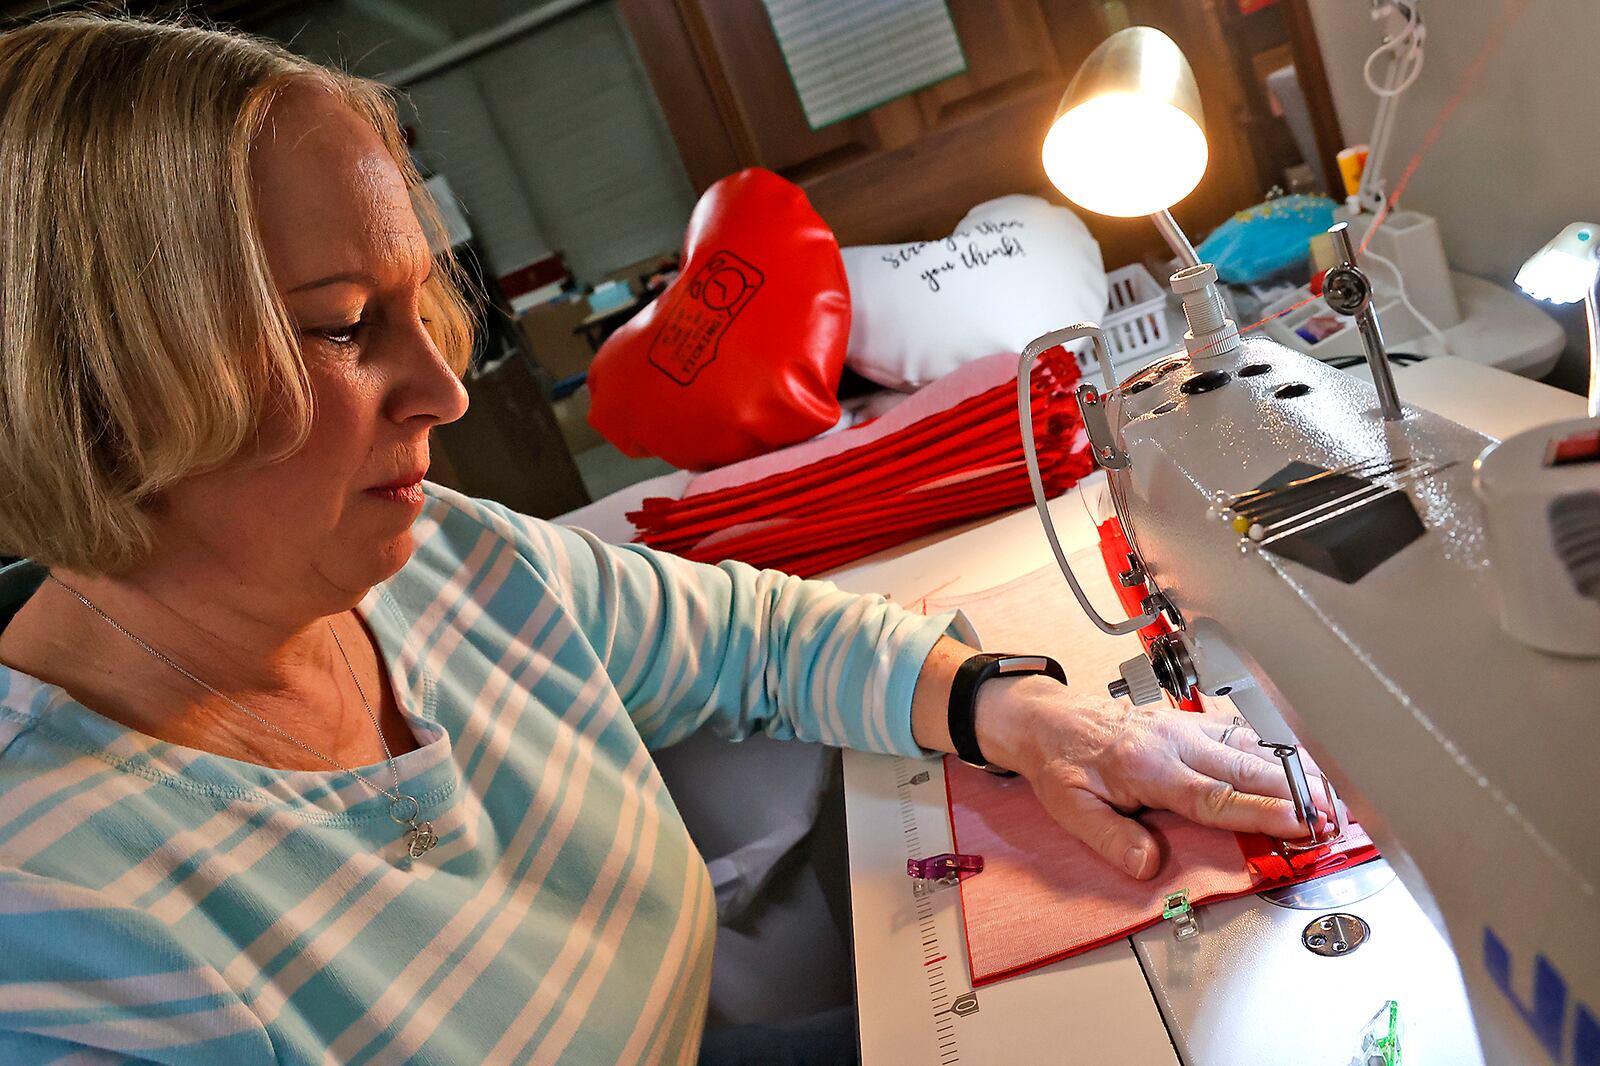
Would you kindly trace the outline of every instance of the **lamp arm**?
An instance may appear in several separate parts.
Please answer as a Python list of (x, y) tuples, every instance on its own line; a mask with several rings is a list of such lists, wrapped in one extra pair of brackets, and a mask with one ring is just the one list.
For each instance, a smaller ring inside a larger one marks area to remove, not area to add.
[[(1362, 71), (1367, 86), (1379, 99), (1368, 141), (1369, 153), (1356, 196), (1357, 210), (1379, 211), (1386, 196), (1384, 173), (1391, 140), (1395, 130), (1399, 99), (1421, 72), (1423, 43), (1421, 16), (1417, 4), (1391, 3), (1389, 9), (1405, 18), (1405, 24), (1368, 57)], [(1382, 86), (1373, 83), (1371, 71), (1372, 65), (1385, 52), (1392, 53), (1390, 66)]]
[(1115, 387), (1110, 354), (1099, 325), (1081, 323), (1045, 334), (1028, 344), (1021, 355), (1017, 374), (1018, 388), (1018, 414), (1027, 471), (1035, 503), (1050, 546), (1058, 565), (1078, 603), (1089, 619), (1105, 634), (1119, 636), (1135, 632), (1154, 622), (1158, 616), (1148, 612), (1118, 623), (1109, 622), (1100, 615), (1088, 598), (1075, 575), (1060, 543), (1048, 507), (1037, 458), (1032, 413), (1030, 378), (1033, 362), (1046, 350), (1083, 337), (1091, 337), (1101, 365), (1109, 394)]
[(1179, 261), (1181, 269), (1198, 266), (1200, 262), (1196, 251), (1189, 240), (1167, 208), (1148, 216)]

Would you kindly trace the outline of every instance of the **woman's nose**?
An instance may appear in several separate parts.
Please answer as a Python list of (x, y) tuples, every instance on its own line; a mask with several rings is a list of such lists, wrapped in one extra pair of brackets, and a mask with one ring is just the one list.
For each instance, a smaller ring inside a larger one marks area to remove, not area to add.
[(402, 424), (421, 419), (429, 426), (452, 422), (462, 417), (468, 406), (467, 393), (460, 379), (450, 367), (424, 324), (419, 321), (403, 340), (404, 350), (398, 361), (403, 368), (394, 378), (388, 405), (391, 419)]

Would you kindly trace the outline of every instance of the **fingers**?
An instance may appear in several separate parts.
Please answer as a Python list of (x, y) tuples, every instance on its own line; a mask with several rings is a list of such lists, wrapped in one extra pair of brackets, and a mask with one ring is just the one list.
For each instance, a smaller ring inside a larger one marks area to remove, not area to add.
[(1195, 717), (1196, 723), (1204, 734), (1211, 739), (1235, 749), (1253, 754), (1264, 754), (1267, 750), (1259, 746), (1260, 737), (1253, 728), (1241, 718), (1227, 719), (1209, 715)]
[(1119, 814), (1094, 794), (1079, 788), (1045, 788), (1036, 790), (1041, 802), (1062, 827), (1096, 851), (1108, 862), (1141, 881), (1154, 876), (1160, 864), (1159, 849), (1153, 836), (1139, 823)]
[[(1184, 763), (1200, 774), (1234, 786), (1238, 791), (1287, 800), (1291, 798), (1288, 779), (1281, 762), (1262, 758), (1251, 753), (1200, 741), (1181, 753)], [(1313, 804), (1322, 814), (1331, 818), (1334, 813), (1317, 775), (1313, 774), (1308, 777)], [(1302, 825), (1293, 839), (1308, 835)]]
[(1171, 770), (1164, 789), (1163, 805), (1198, 823), (1239, 832), (1260, 832), (1282, 840), (1292, 840), (1306, 836), (1306, 830), (1296, 817), (1293, 806), (1288, 800), (1242, 790), (1231, 782), (1210, 777), (1180, 763)]
[(1242, 791), (1289, 800), (1290, 794), (1287, 777), (1281, 763), (1276, 760), (1269, 761), (1251, 752), (1198, 740), (1180, 751), (1180, 757), (1190, 768), (1209, 777), (1230, 783)]
[[(1210, 738), (1238, 750), (1272, 761), (1271, 750), (1261, 745), (1261, 736), (1242, 718), (1224, 719), (1213, 716), (1196, 716), (1200, 731)], [(1320, 773), (1310, 753), (1303, 746), (1300, 750), (1302, 762), (1307, 771)]]
[[(1258, 734), (1246, 724), (1237, 725), (1214, 718), (1203, 718), (1197, 723), (1205, 737), (1222, 742), (1224, 736), (1226, 749), (1199, 741), (1181, 755), (1186, 763), (1202, 773), (1227, 781), (1244, 790), (1286, 799), (1290, 796), (1287, 779), (1282, 762), (1272, 755), (1270, 749), (1261, 746)], [(1319, 779), (1324, 776), (1308, 751), (1303, 747), (1299, 749), (1302, 766), (1308, 776), (1313, 804), (1331, 819), (1334, 813)], [(1259, 769), (1265, 766), (1271, 785), (1265, 785)]]

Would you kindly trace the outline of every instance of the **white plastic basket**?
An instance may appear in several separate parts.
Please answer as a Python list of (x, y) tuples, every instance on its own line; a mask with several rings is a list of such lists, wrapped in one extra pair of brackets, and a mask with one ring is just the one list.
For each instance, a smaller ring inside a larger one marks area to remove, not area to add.
[(1144, 266), (1136, 263), (1108, 273), (1109, 299), (1107, 314), (1101, 324), (1115, 364), (1154, 353), (1168, 344), (1164, 291)]
[[(1137, 368), (1152, 355), (1168, 348), (1164, 290), (1141, 264), (1133, 264), (1113, 271), (1107, 275), (1109, 294), (1107, 311), (1100, 324), (1112, 357), (1114, 371), (1121, 373)], [(1100, 373), (1093, 347), (1085, 341), (1072, 347), (1084, 379), (1094, 379)]]
[[(1340, 319), (1339, 328), (1314, 342), (1297, 332), (1315, 317), (1339, 319), (1321, 298), (1307, 303), (1312, 295), (1308, 286), (1303, 286), (1266, 308), (1262, 313), (1267, 319), (1263, 332), (1278, 342), (1323, 361), (1356, 355), (1363, 355), (1365, 350), (1353, 318)], [(1380, 279), (1373, 283), (1373, 307), (1384, 327), (1384, 336), (1392, 342), (1396, 336), (1409, 340), (1422, 332), (1422, 327), (1394, 295), (1394, 290), (1386, 288)]]

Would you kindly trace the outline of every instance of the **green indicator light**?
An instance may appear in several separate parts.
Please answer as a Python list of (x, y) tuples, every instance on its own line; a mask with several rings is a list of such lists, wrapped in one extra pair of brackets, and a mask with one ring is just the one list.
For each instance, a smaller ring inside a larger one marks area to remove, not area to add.
[(1580, 241), (1588, 241), (1591, 236), (1591, 232), (1588, 230), (1580, 230), (1577, 236)]

